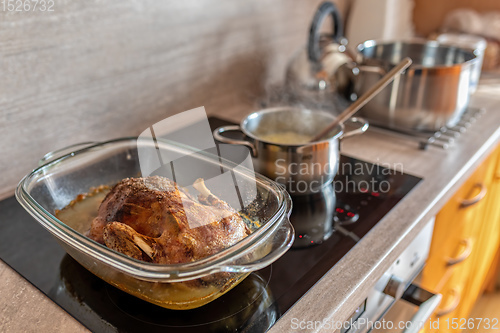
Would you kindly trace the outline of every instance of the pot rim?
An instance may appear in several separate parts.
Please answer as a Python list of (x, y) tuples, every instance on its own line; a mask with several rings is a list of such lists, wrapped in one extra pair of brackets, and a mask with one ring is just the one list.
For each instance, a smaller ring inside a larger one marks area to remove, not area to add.
[[(479, 60), (479, 59), (475, 53), (464, 48), (453, 46), (447, 44), (441, 43), (436, 40), (429, 40), (421, 38), (409, 38), (411, 39), (391, 40), (386, 40), (372, 39), (365, 41), (361, 43), (356, 46), (356, 50), (363, 60), (365, 58), (361, 52), (364, 49), (369, 47), (394, 44), (408, 44), (429, 45), (433, 47), (441, 48), (450, 49), (454, 48), (464, 50), (462, 51), (469, 54), (473, 57), (471, 59), (460, 63), (456, 63), (451, 65), (443, 65), (427, 66), (420, 64), (412, 63), (407, 71), (411, 70), (434, 69), (449, 69), (458, 66), (471, 66)], [(390, 61), (386, 61), (391, 65), (397, 65), (391, 61)], [(374, 59), (369, 57), (365, 59)]]
[(340, 123), (337, 127), (339, 131), (333, 136), (327, 139), (301, 144), (283, 144), (272, 142), (267, 140), (263, 140), (247, 130), (246, 126), (248, 123), (248, 121), (262, 114), (273, 113), (286, 110), (291, 111), (298, 111), (310, 113), (321, 114), (331, 118), (333, 122), (336, 117), (327, 112), (319, 110), (313, 110), (305, 108), (296, 107), (288, 106), (279, 106), (277, 107), (268, 108), (253, 112), (246, 116), (240, 123), (240, 128), (243, 133), (247, 136), (258, 142), (262, 142), (267, 144), (272, 145), (283, 147), (300, 147), (310, 145), (314, 145), (322, 143), (332, 142), (332, 140), (337, 140), (341, 139), (344, 134), (344, 125)]

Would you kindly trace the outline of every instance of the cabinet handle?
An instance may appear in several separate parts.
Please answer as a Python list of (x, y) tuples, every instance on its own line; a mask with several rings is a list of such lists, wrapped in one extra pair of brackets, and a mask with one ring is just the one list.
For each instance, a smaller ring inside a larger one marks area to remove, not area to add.
[(453, 258), (447, 258), (446, 262), (448, 266), (452, 266), (460, 263), (466, 260), (470, 255), (472, 251), (472, 243), (471, 239), (463, 239), (458, 243), (464, 246), (464, 250), (457, 257)]
[(484, 198), (487, 192), (487, 187), (482, 183), (478, 183), (474, 185), (474, 188), (480, 188), (480, 192), (474, 197), (470, 199), (465, 199), (460, 202), (462, 208), (468, 207), (473, 205), (477, 203)]
[(438, 311), (434, 314), (438, 317), (444, 316), (452, 312), (457, 308), (460, 303), (461, 296), (459, 291), (454, 288), (450, 290), (450, 293), (453, 297), (453, 301), (448, 308)]

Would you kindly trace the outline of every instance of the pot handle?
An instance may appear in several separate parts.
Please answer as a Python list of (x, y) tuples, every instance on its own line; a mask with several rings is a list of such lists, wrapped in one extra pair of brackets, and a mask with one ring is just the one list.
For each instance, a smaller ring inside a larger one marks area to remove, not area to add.
[(252, 157), (257, 157), (257, 150), (254, 144), (248, 141), (228, 138), (223, 136), (222, 133), (230, 131), (237, 131), (241, 132), (241, 129), (239, 125), (226, 125), (228, 126), (223, 126), (218, 128), (214, 130), (213, 135), (215, 139), (223, 143), (229, 144), (242, 145), (249, 147), (251, 151)]
[(377, 74), (382, 77), (387, 74), (387, 70), (379, 66), (373, 65), (357, 65), (361, 62), (348, 62), (347, 67), (353, 75), (347, 78), (349, 81), (350, 85), (347, 85), (346, 91), (342, 93), (346, 99), (353, 101), (356, 101), (359, 97), (357, 93), (359, 90), (359, 86), (363, 79), (359, 77), (361, 73), (372, 73)]
[(344, 133), (341, 137), (341, 139), (342, 139), (357, 135), (364, 133), (369, 128), (369, 124), (368, 121), (363, 118), (359, 117), (352, 117), (347, 120), (347, 121), (360, 124), (361, 126), (353, 130)]
[(320, 27), (324, 20), (330, 14), (332, 18), (333, 29), (333, 33), (332, 38), (334, 42), (340, 41), (343, 37), (343, 27), (341, 18), (339, 12), (337, 8), (332, 2), (326, 1), (321, 4), (314, 16), (311, 25), (309, 34), (308, 45), (308, 57), (310, 61), (315, 62), (319, 62), (321, 55), (320, 44), (319, 46), (320, 38)]
[(81, 149), (97, 144), (97, 142), (90, 141), (88, 142), (78, 143), (59, 149), (46, 153), (38, 162), (38, 166), (41, 166), (50, 162), (62, 156), (73, 152), (76, 150)]

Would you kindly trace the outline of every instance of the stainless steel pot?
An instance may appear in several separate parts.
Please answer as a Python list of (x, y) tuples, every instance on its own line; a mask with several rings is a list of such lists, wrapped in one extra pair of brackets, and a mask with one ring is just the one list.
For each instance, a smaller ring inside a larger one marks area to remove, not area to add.
[[(360, 124), (360, 127), (345, 133), (343, 125), (339, 125), (330, 132), (325, 140), (304, 144), (279, 144), (263, 140), (262, 136), (283, 132), (292, 132), (312, 137), (334, 120), (334, 116), (326, 112), (288, 107), (276, 107), (252, 113), (242, 120), (239, 126), (235, 125), (220, 127), (214, 131), (214, 137), (222, 143), (244, 145), (250, 148), (255, 170), (284, 185), (290, 194), (297, 195), (317, 193), (326, 185), (331, 183), (338, 170), (339, 152), (339, 143), (341, 139), (365, 132), (369, 124), (361, 118), (351, 118), (351, 121)], [(242, 140), (231, 139), (221, 134), (229, 131), (241, 131), (247, 137)]]
[[(410, 57), (414, 63), (398, 78), (361, 109), (359, 114), (367, 119), (372, 123), (395, 129), (425, 131), (435, 131), (445, 126), (454, 126), (468, 105), (470, 94), (469, 85), (471, 78), (471, 72), (478, 59), (471, 51), (455, 47), (442, 45), (435, 41), (419, 40), (380, 43), (376, 41), (367, 41), (357, 47), (361, 59), (357, 62), (361, 66), (378, 66), (384, 71), (388, 71), (405, 57)], [(380, 74), (366, 71), (360, 71), (360, 75), (356, 80), (355, 91), (359, 96), (365, 92), (380, 79)]]

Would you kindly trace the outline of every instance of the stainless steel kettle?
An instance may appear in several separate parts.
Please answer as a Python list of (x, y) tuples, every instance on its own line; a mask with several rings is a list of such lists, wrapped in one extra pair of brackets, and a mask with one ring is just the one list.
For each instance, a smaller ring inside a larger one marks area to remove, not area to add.
[[(332, 2), (325, 2), (320, 5), (313, 18), (310, 28), (307, 46), (299, 50), (292, 58), (287, 67), (285, 82), (286, 90), (295, 100), (305, 103), (328, 105), (335, 100), (337, 92), (350, 91), (354, 80), (352, 70), (355, 66), (352, 59), (348, 54), (346, 48), (347, 40), (343, 35), (343, 27), (341, 18), (337, 8)], [(332, 34), (321, 34), (320, 29), (324, 21), (329, 15), (332, 19)]]

